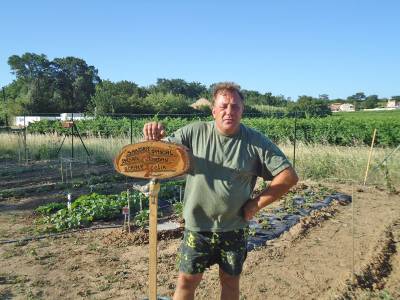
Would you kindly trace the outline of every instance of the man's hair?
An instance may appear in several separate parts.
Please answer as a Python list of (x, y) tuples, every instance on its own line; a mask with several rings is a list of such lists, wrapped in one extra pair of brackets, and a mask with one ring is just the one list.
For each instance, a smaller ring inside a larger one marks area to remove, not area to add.
[(244, 104), (244, 97), (241, 91), (241, 87), (237, 84), (233, 82), (219, 82), (214, 85), (212, 89), (213, 96), (212, 99), (212, 105), (214, 105), (215, 100), (218, 94), (223, 94), (227, 91), (232, 93), (237, 92), (237, 93)]

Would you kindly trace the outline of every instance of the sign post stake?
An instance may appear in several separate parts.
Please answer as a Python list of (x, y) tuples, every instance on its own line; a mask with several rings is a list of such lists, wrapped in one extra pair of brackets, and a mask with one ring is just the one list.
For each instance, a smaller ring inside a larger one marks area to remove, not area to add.
[(149, 189), (150, 195), (150, 199), (149, 207), (150, 211), (149, 216), (149, 300), (157, 300), (157, 221), (158, 199), (158, 195), (160, 188), (160, 182), (156, 179), (151, 179)]

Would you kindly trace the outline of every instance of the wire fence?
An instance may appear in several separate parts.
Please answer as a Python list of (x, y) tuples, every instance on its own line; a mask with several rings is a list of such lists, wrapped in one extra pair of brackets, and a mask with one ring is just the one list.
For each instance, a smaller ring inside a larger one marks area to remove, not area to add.
[[(142, 139), (141, 131), (144, 123), (154, 120), (165, 122), (172, 128), (171, 132), (191, 122), (202, 120), (212, 120), (211, 116), (204, 114), (191, 115), (185, 114), (110, 114), (102, 117), (108, 120), (82, 114), (71, 113), (62, 115), (50, 114), (40, 114), (33, 116), (20, 116), (19, 123), (12, 126), (1, 128), (1, 157), (27, 164), (37, 161), (48, 160), (61, 161), (80, 161), (90, 164), (107, 163), (111, 166), (114, 158), (123, 146), (137, 142)], [(364, 177), (364, 171), (367, 166), (370, 148), (366, 142), (372, 141), (372, 132), (367, 134), (368, 139), (362, 143), (357, 142), (357, 137), (347, 130), (347, 139), (355, 143), (351, 146), (332, 144), (328, 142), (317, 143), (307, 142), (317, 135), (322, 135), (321, 141), (327, 140), (332, 137), (330, 132), (326, 132), (317, 126), (304, 125), (304, 120), (296, 115), (291, 119), (290, 123), (279, 124), (281, 132), (274, 135), (277, 126), (275, 121), (284, 119), (281, 114), (276, 113), (270, 118), (264, 116), (258, 124), (261, 115), (244, 116), (244, 122), (251, 126), (259, 126), (262, 132), (268, 135), (274, 142), (278, 144), (291, 161), (295, 169), (306, 179), (313, 179), (328, 178), (332, 176), (361, 182)], [(369, 182), (374, 182), (396, 184), (400, 181), (399, 144), (394, 147), (383, 147), (375, 148), (370, 171)], [(83, 126), (86, 122), (96, 122), (94, 129)], [(355, 169), (358, 173), (357, 179), (351, 176)], [(377, 139), (375, 143), (379, 143), (379, 133)], [(37, 125), (45, 123), (42, 128)], [(107, 121), (115, 119), (115, 123)], [(271, 122), (263, 123), (264, 119)]]

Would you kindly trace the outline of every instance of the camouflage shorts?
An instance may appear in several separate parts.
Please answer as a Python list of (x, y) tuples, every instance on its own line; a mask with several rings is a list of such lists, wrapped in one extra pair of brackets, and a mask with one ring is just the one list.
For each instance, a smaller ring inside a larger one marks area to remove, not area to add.
[(190, 274), (202, 273), (210, 266), (217, 263), (224, 272), (233, 276), (241, 275), (243, 264), (247, 256), (247, 231), (244, 229), (226, 232), (197, 232), (185, 230), (183, 240), (181, 244), (177, 264), (178, 262), (179, 271)]

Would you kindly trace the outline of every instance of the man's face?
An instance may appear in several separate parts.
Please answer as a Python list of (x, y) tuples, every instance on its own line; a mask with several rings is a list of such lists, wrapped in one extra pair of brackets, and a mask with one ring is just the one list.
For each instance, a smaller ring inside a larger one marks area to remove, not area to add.
[(212, 111), (213, 116), (215, 120), (216, 125), (219, 132), (225, 135), (232, 135), (238, 132), (243, 111), (244, 107), (242, 100), (237, 92), (221, 91), (215, 99), (214, 104)]

